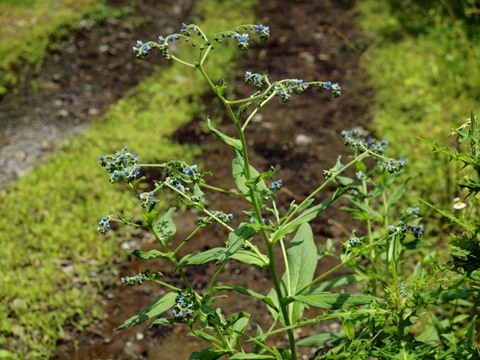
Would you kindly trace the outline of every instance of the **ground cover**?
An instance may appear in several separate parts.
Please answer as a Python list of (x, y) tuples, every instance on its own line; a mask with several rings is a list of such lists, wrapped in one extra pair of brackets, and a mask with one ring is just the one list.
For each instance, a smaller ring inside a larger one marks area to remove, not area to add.
[(129, 7), (124, 7), (121, 11), (107, 5), (105, 1), (80, 0), (75, 2), (69, 1), (41, 0), (11, 0), (0, 3), (0, 97), (6, 93), (25, 78), (28, 69), (40, 69), (47, 53), (48, 48), (54, 38), (59, 39), (64, 35), (79, 27), (79, 21), (88, 17), (98, 20), (113, 16), (121, 16)]
[[(100, 216), (122, 209), (129, 214), (134, 213), (135, 202), (107, 183), (104, 172), (95, 165), (98, 156), (128, 145), (150, 161), (167, 159), (180, 152), (184, 160), (189, 161), (198, 153), (184, 148), (170, 138), (169, 133), (183, 122), (195, 121), (184, 125), (174, 134), (179, 143), (200, 145), (205, 154), (197, 160), (216, 173), (220, 182), (229, 170), (229, 160), (222, 149), (212, 144), (202, 131), (205, 109), (196, 105), (192, 108), (187, 106), (198, 101), (202, 91), (196, 79), (163, 66), (155, 75), (130, 92), (129, 96), (111, 109), (109, 115), (84, 136), (67, 143), (43, 165), (2, 194), (2, 203), (9, 212), (0, 223), (0, 242), (6, 254), (7, 264), (2, 273), (7, 298), (1, 300), (2, 313), (9, 315), (2, 319), (2, 345), (31, 352), (30, 357), (45, 355), (60, 337), (55, 358), (66, 359), (76, 356), (80, 358), (158, 358), (158, 353), (173, 352), (181, 358), (200, 345), (186, 340), (186, 334), (172, 328), (155, 331), (145, 335), (141, 329), (111, 337), (112, 330), (150, 300), (155, 288), (150, 287), (131, 289), (120, 288), (119, 277), (136, 273), (142, 265), (130, 258), (128, 262), (117, 262), (120, 242), (127, 246), (150, 246), (149, 239), (122, 232), (106, 239), (97, 236), (94, 225)], [(365, 87), (365, 79), (357, 66), (359, 49), (363, 49), (364, 39), (352, 25), (352, 15), (346, 2), (326, 2), (322, 5), (306, 2), (292, 2), (279, 9), (276, 1), (265, 1), (257, 8), (260, 20), (271, 27), (275, 40), (266, 48), (254, 48), (253, 62), (243, 57), (237, 77), (240, 84), (245, 70), (268, 71), (272, 77), (303, 77), (339, 81), (345, 94), (338, 102), (319, 102), (317, 94), (292, 100), (288, 107), (274, 111), (257, 120), (260, 124), (253, 135), (254, 160), (263, 167), (276, 166), (288, 189), (295, 189), (296, 196), (302, 196), (311, 185), (320, 182), (322, 170), (330, 167), (342, 147), (338, 132), (353, 126), (367, 126), (366, 106), (371, 100), (371, 90)], [(236, 3), (228, 8), (222, 8), (217, 3), (206, 1), (197, 16), (214, 23), (201, 26), (212, 32), (249, 19), (253, 13)], [(328, 237), (339, 239), (348, 235), (349, 231), (338, 215), (332, 215), (314, 225), (318, 241), (322, 242)], [(250, 273), (248, 269), (237, 267), (231, 269), (231, 276), (241, 281), (253, 281), (262, 287), (264, 274)], [(406, 84), (401, 93), (410, 94), (411, 89), (426, 91), (433, 85), (422, 85), (423, 78), (419, 76)], [(218, 229), (198, 241), (207, 247), (225, 236)], [(388, 135), (388, 129), (376, 131), (379, 135), (390, 137), (395, 147), (401, 127)], [(225, 63), (211, 65), (225, 69), (232, 65), (229, 49), (224, 55)], [(410, 135), (400, 138), (404, 145), (413, 138), (411, 124), (404, 129)], [(401, 77), (378, 86), (379, 90), (403, 81)], [(207, 269), (201, 269), (195, 275), (199, 287)], [(93, 299), (104, 306), (102, 310), (86, 302)], [(312, 14), (321, 14), (326, 21), (319, 23)], [(219, 207), (236, 207), (217, 199)], [(406, 49), (413, 51), (419, 43), (412, 42)], [(96, 298), (88, 289), (100, 289)], [(110, 270), (99, 272), (105, 264), (105, 258)], [(416, 91), (409, 101), (420, 98)], [(92, 315), (100, 320), (91, 325)], [(158, 34), (142, 34), (142, 39)], [(23, 344), (28, 343), (32, 350), (26, 350)], [(386, 100), (392, 103), (402, 96)], [(384, 59), (396, 60), (393, 55)], [(397, 55), (399, 49), (390, 51)]]
[(392, 146), (399, 155), (408, 158), (411, 173), (423, 180), (411, 185), (418, 195), (444, 205), (449, 204), (458, 193), (454, 186), (457, 170), (445, 157), (432, 155), (432, 145), (419, 139), (427, 139), (431, 141), (449, 141), (454, 146), (453, 140), (447, 138), (450, 130), (458, 127), (466, 121), (472, 111), (476, 114), (479, 109), (480, 53), (478, 27), (474, 20), (477, 15), (474, 3), (445, 1), (423, 6), (421, 2), (407, 1), (400, 7), (396, 1), (362, 1), (357, 4), (360, 14), (361, 24), (373, 42), (363, 57), (362, 63), (369, 76), (369, 82), (375, 89), (375, 102), (372, 108), (372, 122), (370, 127), (380, 134), (392, 140)]
[[(174, 67), (144, 81), (124, 100), (115, 105), (107, 115), (82, 136), (67, 142), (56, 153), (26, 176), (2, 193), (2, 218), (0, 224), (0, 239), (5, 260), (2, 264), (2, 295), (1, 343), (3, 348), (9, 349), (2, 352), (2, 356), (35, 358), (48, 357), (58, 338), (63, 336), (63, 327), (67, 318), (72, 326), (82, 328), (89, 318), (102, 316), (92, 299), (92, 289), (102, 282), (97, 272), (113, 261), (120, 250), (117, 239), (100, 239), (93, 224), (108, 211), (118, 211), (122, 209), (133, 209), (135, 205), (121, 197), (121, 190), (114, 189), (105, 181), (102, 170), (96, 166), (99, 154), (113, 151), (128, 143), (150, 159), (168, 158), (180, 153), (187, 159), (195, 152), (168, 140), (168, 136), (180, 123), (190, 120), (193, 110), (187, 101), (189, 92), (200, 90), (193, 77), (180, 76)], [(207, 29), (226, 26), (230, 18), (210, 15), (209, 11), (226, 9), (199, 2), (196, 16), (206, 16), (209, 20), (220, 19), (204, 25)], [(228, 69), (230, 58), (229, 51), (226, 47), (220, 62), (211, 65)], [(105, 207), (97, 206), (97, 201), (103, 198), (112, 199), (118, 208)], [(242, 15), (231, 10), (231, 15), (242, 20)], [(160, 116), (162, 126), (158, 126)]]

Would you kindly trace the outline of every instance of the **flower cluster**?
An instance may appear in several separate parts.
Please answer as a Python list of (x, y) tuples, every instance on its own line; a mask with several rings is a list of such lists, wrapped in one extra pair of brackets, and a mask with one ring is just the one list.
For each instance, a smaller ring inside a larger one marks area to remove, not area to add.
[(268, 26), (265, 26), (261, 24), (255, 26), (255, 31), (260, 34), (260, 39), (263, 41), (267, 40), (269, 38), (270, 34), (270, 30)]
[(112, 215), (109, 215), (102, 218), (101, 219), (98, 224), (99, 225), (97, 229), (100, 233), (104, 234), (110, 230), (111, 229), (110, 222), (112, 218)]
[(143, 273), (139, 273), (138, 275), (131, 277), (122, 277), (121, 280), (122, 284), (125, 284), (129, 286), (132, 286), (137, 284), (140, 285), (146, 280), (146, 278)]
[(269, 187), (269, 189), (274, 190), (279, 190), (282, 186), (283, 184), (282, 179), (280, 179), (278, 180), (273, 182)]
[(195, 305), (194, 307), (193, 296), (190, 294), (180, 293), (176, 299), (176, 304), (173, 306), (171, 314), (176, 320), (185, 321), (189, 320), (193, 316)]
[(148, 43), (143, 43), (143, 42), (139, 40), (138, 39), (136, 43), (133, 47), (133, 50), (136, 55), (138, 58), (143, 59), (147, 56), (152, 48), (152, 46)]
[(404, 223), (403, 221), (399, 221), (397, 225), (389, 225), (388, 227), (388, 231), (389, 235), (392, 235), (398, 233), (404, 238), (405, 237), (407, 233), (411, 232), (416, 239), (420, 238), (423, 234), (424, 229), (422, 225), (412, 225)]
[(263, 85), (267, 84), (268, 82), (268, 76), (267, 74), (263, 74), (253, 73), (249, 71), (248, 70), (245, 74), (245, 82), (248, 84), (253, 84), (257, 89), (261, 89)]
[(335, 98), (339, 97), (341, 93), (341, 87), (337, 84), (339, 83), (332, 83), (329, 81), (322, 84), (324, 89), (332, 90), (332, 97)]
[(239, 43), (238, 45), (239, 49), (244, 50), (248, 48), (249, 34), (245, 33), (243, 34), (235, 33), (230, 37), (235, 40)]
[(226, 213), (222, 211), (211, 210), (207, 211), (212, 215), (210, 216), (197, 217), (197, 224), (202, 227), (205, 227), (209, 225), (214, 221), (214, 217), (218, 219), (224, 223), (227, 223), (233, 219), (234, 215), (230, 213)]
[(402, 300), (404, 300), (410, 296), (412, 295), (410, 293), (406, 291), (405, 286), (404, 288), (403, 284), (399, 284), (398, 286), (398, 290), (402, 298)]
[(413, 207), (411, 207), (407, 208), (406, 213), (407, 216), (415, 215), (419, 215), (420, 213), (420, 208), (417, 206)]
[(147, 281), (153, 281), (163, 276), (164, 275), (160, 272), (152, 272), (149, 270), (147, 270), (143, 272), (139, 272), (137, 275), (130, 277), (126, 276), (121, 278), (121, 282), (129, 286), (132, 286), (137, 284), (140, 285)]
[(308, 84), (304, 81), (300, 79), (293, 79), (291, 80), (287, 80), (283, 82), (279, 82), (278, 85), (274, 85), (274, 89), (277, 95), (281, 98), (282, 102), (288, 102), (291, 94), (295, 91), (297, 94), (301, 94), (308, 88)]
[(181, 171), (193, 180), (197, 178), (201, 175), (198, 171), (198, 166), (195, 164), (194, 164), (190, 166), (187, 166)]
[(196, 25), (192, 24), (188, 25), (184, 23), (182, 23), (180, 32), (186, 36), (190, 37), (193, 30), (193, 32), (194, 32), (198, 31), (198, 27)]
[(137, 166), (138, 154), (135, 153), (133, 154), (130, 153), (128, 147), (125, 147), (121, 150), (117, 151), (114, 155), (100, 156), (99, 158), (99, 162), (101, 166), (106, 168), (107, 172), (111, 174), (110, 178), (110, 182), (113, 183), (117, 182), (123, 178), (125, 181), (130, 182), (139, 174), (140, 168)]
[(368, 150), (369, 150), (378, 154), (383, 154), (387, 148), (389, 143), (388, 139), (384, 139), (378, 140), (370, 137), (368, 138), (364, 138), (359, 130), (353, 129), (354, 130), (344, 131), (346, 130), (341, 131), (341, 135), (343, 139), (345, 146), (357, 149), (362, 152)]
[(402, 158), (398, 159), (388, 158), (382, 157), (388, 147), (389, 141), (384, 138), (380, 140), (370, 137), (364, 138), (359, 130), (353, 129), (355, 130), (346, 131), (344, 129), (341, 133), (345, 146), (358, 150), (360, 152), (368, 152), (376, 154), (378, 156), (374, 160), (390, 173), (397, 172), (403, 169), (406, 164), (406, 160)]
[(157, 201), (154, 199), (154, 195), (153, 191), (149, 192), (145, 192), (138, 195), (140, 201), (143, 208), (148, 208), (156, 204)]
[(387, 170), (390, 174), (391, 173), (397, 172), (402, 170), (406, 164), (406, 160), (403, 158), (398, 159), (398, 160), (390, 158), (383, 162), (382, 163), (383, 168)]

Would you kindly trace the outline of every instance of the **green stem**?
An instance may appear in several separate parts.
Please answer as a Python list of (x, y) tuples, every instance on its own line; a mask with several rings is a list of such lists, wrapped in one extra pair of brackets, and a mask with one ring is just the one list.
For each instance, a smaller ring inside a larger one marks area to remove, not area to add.
[[(225, 98), (216, 92), (216, 88), (205, 71), (201, 62), (198, 67), (199, 70), (209, 85), (222, 102), (226, 109), (237, 130), (241, 142), (247, 181), (251, 179), (251, 174), (248, 154), (247, 145), (244, 132), (230, 105)], [(273, 245), (264, 227), (262, 225), (260, 231), (268, 250), (268, 257), (269, 259), (268, 268), (273, 280), (275, 289), (279, 300), (280, 306), (285, 323), (288, 327), (290, 324), (286, 305), (282, 304), (282, 293), (281, 286), (276, 269)], [(261, 208), (257, 198), (253, 186), (249, 191), (252, 204), (254, 208), (255, 215), (261, 226), (262, 223)], [(297, 360), (296, 347), (293, 330), (288, 328), (287, 332), (290, 345), (292, 360)]]
[[(377, 267), (377, 263), (376, 254), (375, 248), (372, 247), (370, 251), (370, 262), (372, 266), (372, 270), (374, 273), (378, 273)], [(370, 217), (367, 217), (366, 221), (368, 241), (368, 243), (370, 246), (373, 242), (372, 223)], [(364, 203), (366, 207), (370, 207), (370, 202), (368, 196), (368, 191), (367, 184), (366, 180), (362, 180), (362, 188), (364, 197)], [(376, 280), (372, 278), (371, 281), (373, 295), (376, 296), (377, 292)]]

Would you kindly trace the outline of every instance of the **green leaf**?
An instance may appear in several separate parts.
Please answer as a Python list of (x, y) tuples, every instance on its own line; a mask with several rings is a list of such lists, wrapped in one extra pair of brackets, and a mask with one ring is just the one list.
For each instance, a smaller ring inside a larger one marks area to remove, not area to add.
[(220, 358), (223, 354), (217, 350), (213, 349), (206, 348), (199, 351), (193, 353), (189, 356), (188, 360), (214, 360)]
[(149, 260), (157, 258), (163, 258), (167, 259), (169, 258), (167, 254), (154, 249), (151, 250), (147, 252), (145, 252), (138, 250), (133, 250), (131, 253), (137, 257), (143, 260)]
[(229, 340), (229, 344), (230, 348), (235, 348), (237, 345), (249, 323), (250, 318), (249, 314), (245, 312), (241, 312), (236, 319), (232, 327), (234, 331), (231, 335)]
[(328, 333), (323, 333), (304, 338), (297, 341), (297, 346), (316, 347), (320, 347), (326, 345), (337, 343), (340, 339), (344, 338), (344, 334), (330, 332)]
[(380, 299), (369, 295), (357, 294), (342, 294), (336, 293), (326, 292), (324, 293), (314, 294), (300, 295), (296, 295), (292, 297), (295, 300), (300, 301), (308, 305), (321, 309), (332, 310), (353, 306), (365, 305), (373, 301), (380, 301)]
[(239, 121), (244, 112), (249, 106), (253, 104), (253, 101), (248, 101), (248, 102), (238, 108), (237, 114), (237, 118)]
[(403, 184), (399, 186), (396, 188), (395, 189), (390, 196), (387, 201), (387, 206), (389, 209), (392, 205), (393, 204), (402, 198), (406, 190), (406, 183), (403, 183)]
[(226, 84), (225, 80), (222, 80), (221, 84), (217, 86), (216, 84), (215, 86), (215, 90), (216, 94), (220, 97), (222, 97), (225, 89), (226, 88)]
[(163, 326), (177, 323), (180, 321), (173, 318), (159, 318), (154, 321), (148, 326), (148, 329), (150, 329), (154, 326)]
[(240, 140), (230, 137), (216, 129), (213, 124), (210, 118), (208, 118), (207, 121), (207, 125), (210, 131), (218, 138), (225, 143), (240, 151), (242, 150), (242, 145)]
[(245, 241), (250, 239), (258, 232), (247, 223), (242, 223), (238, 229), (229, 234), (228, 243), (228, 247), (214, 248), (201, 252), (195, 252), (187, 255), (180, 260), (179, 266), (190, 265), (199, 265), (214, 261), (221, 263), (234, 255), (241, 247)]
[(338, 188), (331, 196), (321, 203), (313, 207), (308, 209), (303, 212), (292, 221), (281, 226), (275, 235), (275, 236), (271, 241), (275, 242), (281, 239), (290, 233), (296, 230), (301, 225), (314, 219), (333, 203), (337, 199), (349, 189), (346, 188)]
[(204, 194), (202, 190), (201, 189), (200, 185), (197, 183), (195, 183), (193, 189), (193, 193), (196, 199), (197, 199), (196, 202), (198, 202), (202, 204), (204, 203)]
[[(250, 178), (247, 178), (247, 173), (243, 155), (242, 152), (235, 148), (234, 153), (234, 157), (232, 163), (232, 174), (237, 187), (242, 194), (246, 195), (250, 195), (250, 188), (253, 187), (256, 196), (261, 202), (267, 190), (267, 186), (261, 177), (259, 172), (253, 167), (249, 164)], [(256, 179), (255, 183), (251, 183), (252, 179)]]
[(265, 254), (263, 259), (262, 257), (261, 257), (256, 253), (248, 250), (242, 249), (240, 249), (232, 255), (231, 258), (243, 263), (251, 265), (255, 265), (259, 267), (266, 267), (268, 264), (268, 262), (266, 264), (264, 259), (268, 259), (268, 258)]
[(139, 313), (133, 316), (127, 320), (121, 325), (117, 329), (117, 331), (131, 327), (137, 325), (153, 318), (159, 315), (174, 306), (176, 302), (177, 294), (176, 292), (170, 292), (166, 294), (156, 298), (143, 310)]
[(471, 348), (475, 347), (474, 346), (475, 337), (476, 325), (476, 321), (477, 315), (473, 316), (472, 320), (469, 324), (467, 328), (466, 345), (466, 347)]
[(270, 307), (276, 311), (278, 311), (278, 308), (274, 303), (270, 297), (261, 294), (251, 289), (243, 287), (231, 285), (223, 285), (225, 286), (221, 286), (215, 287), (215, 290), (225, 290), (232, 291), (230, 290), (236, 291), (241, 294), (253, 297), (265, 303)]
[(355, 332), (353, 323), (347, 319), (343, 319), (341, 325), (347, 337), (350, 341), (352, 341), (354, 340)]
[(151, 210), (148, 212), (143, 214), (143, 217), (148, 226), (150, 226), (153, 222), (153, 221), (156, 217), (158, 213), (156, 210)]
[(237, 353), (232, 356), (228, 359), (238, 359), (236, 360), (243, 359), (276, 359), (276, 357), (269, 355), (264, 355), (249, 353)]
[(316, 285), (312, 287), (308, 290), (308, 294), (323, 293), (337, 287), (341, 286), (345, 286), (355, 282), (361, 281), (362, 280), (361, 276), (354, 274), (345, 274), (323, 282)]
[(179, 266), (192, 265), (200, 265), (205, 264), (212, 261), (216, 261), (220, 258), (221, 254), (225, 252), (227, 248), (221, 247), (223, 248), (215, 248), (209, 249), (205, 251), (199, 252), (194, 252), (183, 257), (179, 262)]
[(369, 206), (357, 199), (351, 196), (348, 196), (348, 199), (356, 206), (361, 210), (367, 214), (371, 220), (376, 220), (381, 221), (383, 220), (383, 216)]
[[(291, 296), (296, 294), (305, 287), (312, 281), (318, 261), (317, 252), (311, 228), (308, 223), (304, 223), (299, 228), (295, 236), (286, 247), (287, 261), (288, 269), (283, 276), (281, 286), (285, 296)], [(297, 302), (289, 305), (290, 322), (295, 323), (301, 318), (305, 307), (305, 303)]]
[(157, 236), (164, 244), (168, 245), (176, 232), (176, 227), (172, 219), (172, 215), (176, 208), (170, 208), (157, 222), (154, 227), (153, 230)]

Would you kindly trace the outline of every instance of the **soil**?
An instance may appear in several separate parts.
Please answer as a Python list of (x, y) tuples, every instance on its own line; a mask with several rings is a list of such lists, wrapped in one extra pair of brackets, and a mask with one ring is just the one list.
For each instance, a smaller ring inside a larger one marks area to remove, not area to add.
[[(364, 126), (368, 120), (368, 104), (373, 95), (366, 85), (359, 64), (365, 40), (355, 23), (356, 16), (351, 0), (297, 1), (283, 1), (263, 0), (257, 8), (259, 22), (269, 26), (272, 34), (270, 41), (252, 47), (250, 57), (238, 60), (238, 81), (242, 80), (245, 71), (260, 72), (267, 70), (271, 79), (296, 78), (338, 82), (342, 87), (342, 97), (332, 100), (328, 92), (308, 91), (302, 96), (294, 96), (287, 105), (274, 100), (255, 119), (248, 132), (252, 163), (262, 172), (273, 166), (277, 169), (276, 179), (282, 179), (284, 187), (278, 196), (278, 202), (285, 204), (304, 198), (324, 180), (321, 172), (333, 166), (339, 154), (346, 154), (339, 131)], [(53, 52), (37, 79), (45, 87), (33, 93), (26, 86), (19, 94), (7, 96), (0, 101), (0, 172), (0, 187), (21, 175), (54, 148), (58, 140), (81, 130), (153, 69), (154, 64), (160, 62), (160, 56), (152, 56), (143, 62), (140, 71), (129, 50), (136, 39), (154, 33), (170, 33), (186, 20), (193, 1), (177, 1), (174, 7), (166, 1), (138, 0), (138, 6), (128, 18), (119, 20), (111, 19), (97, 27), (86, 23), (82, 31), (64, 39), (65, 47), (61, 54)], [(145, 262), (132, 257), (120, 261), (102, 277), (101, 299), (106, 319), (91, 325), (82, 332), (67, 325), (65, 336), (59, 343), (53, 359), (187, 359), (190, 353), (208, 345), (189, 336), (186, 327), (172, 326), (147, 330), (142, 325), (119, 332), (113, 332), (123, 321), (145, 307), (154, 298), (162, 294), (158, 286), (148, 285), (126, 287), (120, 283), (120, 277), (133, 275), (148, 268), (165, 274), (167, 282), (180, 283), (172, 268), (162, 260)], [(197, 119), (179, 129), (174, 136), (180, 142), (197, 143), (203, 148), (203, 155), (197, 162), (214, 174), (208, 182), (224, 187), (233, 187), (230, 179), (231, 159), (229, 149), (203, 130), (205, 126)], [(352, 231), (351, 221), (334, 205), (312, 224), (318, 245), (324, 243), (328, 237), (342, 242)], [(246, 286), (263, 293), (268, 292), (269, 275), (257, 268), (231, 262), (218, 282)], [(266, 328), (269, 320), (262, 305), (245, 297), (235, 295), (220, 302), (231, 313), (246, 310), (252, 314), (251, 324), (257, 323)], [(228, 234), (214, 224), (190, 242), (184, 253), (220, 246)], [(236, 221), (243, 220), (239, 203), (225, 196), (211, 194), (208, 198), (210, 207), (234, 214)], [(213, 265), (192, 268), (188, 275), (198, 289), (202, 289), (215, 269)], [(175, 216), (179, 239), (194, 228), (195, 213), (188, 213)], [(139, 234), (136, 238), (124, 240), (122, 247), (147, 249), (156, 247), (149, 235)], [(147, 21), (136, 27), (133, 18), (142, 14), (150, 14), (155, 21)], [(302, 337), (319, 331), (319, 327), (300, 330), (295, 335)], [(241, 96), (249, 95), (247, 86), (241, 86), (238, 91)], [(285, 338), (274, 338), (277, 346), (285, 346)], [(331, 263), (322, 261), (319, 272), (330, 267)], [(233, 134), (233, 130), (225, 122), (223, 131)], [(309, 358), (306, 350), (303, 356)]]

